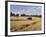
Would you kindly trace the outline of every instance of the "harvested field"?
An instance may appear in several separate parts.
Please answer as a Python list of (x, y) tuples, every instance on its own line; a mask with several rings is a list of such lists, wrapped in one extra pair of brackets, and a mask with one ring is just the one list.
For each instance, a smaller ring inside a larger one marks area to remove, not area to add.
[(41, 21), (42, 23), (41, 17), (32, 17), (32, 20), (28, 20), (27, 18), (29, 17), (22, 16), (18, 17), (12, 16), (9, 18), (11, 18), (10, 23), (10, 30), (11, 32), (15, 32), (28, 31), (37, 31), (41, 30), (41, 24), (42, 26)]

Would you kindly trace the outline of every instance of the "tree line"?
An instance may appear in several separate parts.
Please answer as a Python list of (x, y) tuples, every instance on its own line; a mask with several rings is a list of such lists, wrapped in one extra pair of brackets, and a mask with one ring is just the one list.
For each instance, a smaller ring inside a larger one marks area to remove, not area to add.
[[(19, 16), (19, 14), (17, 14), (15, 15), (15, 14), (11, 12), (10, 15), (10, 16)], [(21, 16), (28, 16), (25, 14), (21, 14)]]
[[(32, 16), (37, 17), (41, 17), (41, 15), (31, 15), (21, 14), (21, 16)], [(19, 16), (19, 14), (15, 14), (11, 12), (10, 11), (10, 16)]]

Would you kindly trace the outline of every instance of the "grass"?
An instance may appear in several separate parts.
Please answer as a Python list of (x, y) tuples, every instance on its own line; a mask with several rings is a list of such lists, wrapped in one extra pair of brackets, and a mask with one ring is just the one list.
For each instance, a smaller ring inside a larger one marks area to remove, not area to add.
[(23, 17), (25, 16), (21, 17), (17, 17), (11, 16), (10, 24), (11, 28), (10, 27), (11, 31), (11, 32), (15, 32), (26, 31), (37, 31), (41, 30), (41, 24), (42, 20), (41, 22), (41, 17), (32, 17), (32, 20), (28, 20), (27, 18), (29, 17)]

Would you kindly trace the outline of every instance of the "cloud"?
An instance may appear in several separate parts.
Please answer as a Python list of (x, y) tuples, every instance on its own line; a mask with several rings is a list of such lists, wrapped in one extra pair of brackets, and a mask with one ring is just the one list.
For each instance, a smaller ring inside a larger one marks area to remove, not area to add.
[(42, 9), (41, 6), (34, 6), (30, 5), (32, 6), (24, 5), (11, 5), (10, 10), (11, 11), (16, 14), (19, 12), (19, 14), (24, 14), (22, 13), (29, 15), (41, 15), (42, 10), (41, 12)]

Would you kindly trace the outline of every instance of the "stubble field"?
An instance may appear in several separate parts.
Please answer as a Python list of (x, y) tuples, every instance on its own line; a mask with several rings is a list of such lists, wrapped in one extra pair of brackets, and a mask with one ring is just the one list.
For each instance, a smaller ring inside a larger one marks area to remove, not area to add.
[(28, 20), (27, 18), (29, 17), (22, 16), (18, 17), (12, 16), (10, 18), (10, 31), (13, 32), (17, 32), (30, 31), (37, 31), (41, 30), (41, 28), (42, 24), (40, 23), (42, 23), (41, 18), (42, 17), (32, 17), (32, 20)]

